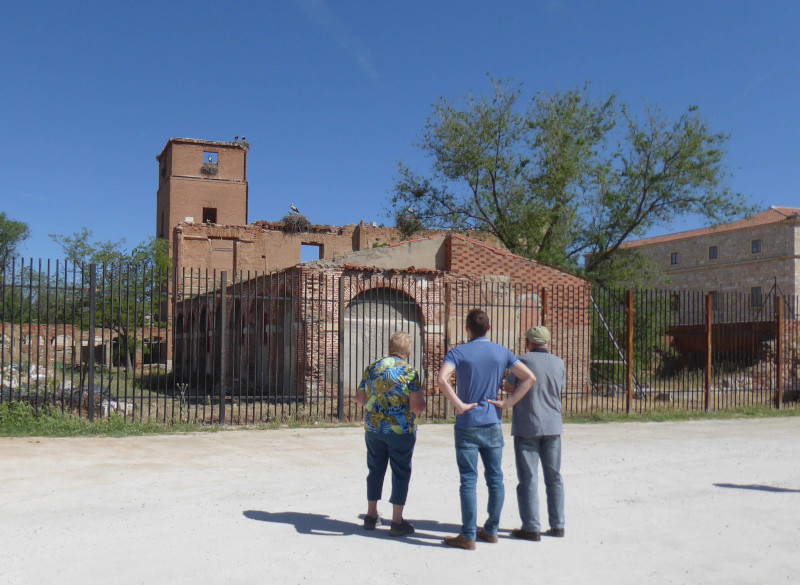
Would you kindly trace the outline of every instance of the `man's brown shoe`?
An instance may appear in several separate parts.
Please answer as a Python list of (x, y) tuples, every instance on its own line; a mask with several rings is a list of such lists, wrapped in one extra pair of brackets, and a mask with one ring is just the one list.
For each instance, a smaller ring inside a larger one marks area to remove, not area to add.
[(451, 547), (463, 549), (468, 550), (475, 550), (476, 546), (475, 540), (471, 540), (466, 538), (462, 533), (457, 536), (451, 537), (446, 537), (444, 540), (444, 544)]
[(488, 543), (498, 543), (498, 535), (491, 535), (482, 528), (477, 530), (477, 537), (482, 540)]
[(515, 529), (511, 531), (511, 535), (516, 538), (532, 541), (536, 542), (541, 541), (541, 533), (534, 531), (528, 531), (521, 529)]
[(563, 538), (565, 535), (565, 529), (563, 528), (551, 528), (547, 534), (550, 536)]

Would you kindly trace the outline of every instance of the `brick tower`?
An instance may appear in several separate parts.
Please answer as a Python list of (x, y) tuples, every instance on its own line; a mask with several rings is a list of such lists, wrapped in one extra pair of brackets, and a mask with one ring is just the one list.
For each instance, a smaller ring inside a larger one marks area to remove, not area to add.
[(156, 236), (170, 240), (170, 255), (175, 259), (174, 227), (181, 222), (232, 225), (246, 225), (248, 216), (247, 143), (243, 141), (221, 142), (181, 138), (171, 138), (157, 158), (159, 165), (159, 185), (157, 195)]

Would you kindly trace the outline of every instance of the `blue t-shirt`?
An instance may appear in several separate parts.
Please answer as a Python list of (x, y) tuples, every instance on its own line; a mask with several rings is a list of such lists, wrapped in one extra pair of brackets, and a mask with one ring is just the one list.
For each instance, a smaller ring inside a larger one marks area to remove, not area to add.
[(482, 426), (501, 423), (501, 410), (489, 403), (487, 399), (497, 399), (505, 371), (513, 367), (519, 360), (513, 353), (503, 346), (494, 343), (485, 337), (476, 337), (463, 344), (452, 349), (447, 354), (444, 361), (452, 365), (456, 371), (457, 396), (465, 403), (475, 403), (479, 405), (461, 415), (457, 416), (455, 426), (460, 428)]

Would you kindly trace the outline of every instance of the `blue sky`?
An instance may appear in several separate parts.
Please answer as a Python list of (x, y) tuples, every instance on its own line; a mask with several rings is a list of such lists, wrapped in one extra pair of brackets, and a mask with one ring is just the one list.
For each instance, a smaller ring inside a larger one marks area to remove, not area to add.
[(672, 117), (694, 104), (713, 130), (728, 133), (730, 185), (754, 204), (800, 206), (796, 180), (800, 167), (797, 134), (800, 124), (800, 1), (596, 1), (354, 0), (171, 1), (126, 3), (85, 1), (73, 3), (29, 1), (7, 4), (0, 20), (0, 104), (2, 179), (0, 210), (30, 225), (32, 236), (21, 250), (25, 256), (56, 259), (63, 255), (48, 233), (70, 234), (87, 225), (99, 241), (125, 239), (129, 248), (154, 234), (158, 154), (171, 136), (227, 141), (244, 134), (249, 142), (250, 220), (280, 220), (292, 202), (314, 223), (392, 222), (385, 214), (398, 160), (422, 171), (426, 163), (414, 145), (439, 97), (457, 101), (466, 93), (489, 94), (488, 74), (522, 83), (524, 93), (565, 91), (590, 82), (592, 96), (604, 97), (613, 92), (626, 104), (658, 106)]

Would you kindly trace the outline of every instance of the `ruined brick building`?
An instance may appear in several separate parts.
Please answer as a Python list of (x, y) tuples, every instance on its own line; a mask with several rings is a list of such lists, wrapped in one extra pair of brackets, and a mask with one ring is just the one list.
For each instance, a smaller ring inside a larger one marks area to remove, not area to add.
[[(247, 147), (242, 143), (171, 138), (158, 158), (159, 166), (157, 234), (169, 238), (177, 277), (174, 310), (174, 366), (176, 374), (200, 392), (215, 392), (221, 384), (238, 392), (279, 400), (332, 399), (344, 408), (365, 365), (383, 353), (392, 330), (407, 330), (415, 340), (411, 362), (422, 372), (427, 390), (435, 392), (435, 372), (448, 348), (464, 341), (463, 319), (470, 308), (481, 307), (490, 314), (493, 324), (490, 337), (520, 353), (525, 329), (544, 322), (554, 331), (554, 349), (571, 363), (568, 390), (579, 394), (588, 386), (590, 289), (587, 281), (550, 266), (512, 254), (501, 247), (465, 235), (423, 231), (406, 241), (398, 229), (361, 223), (344, 226), (312, 225), (302, 231), (288, 231), (282, 222), (258, 221), (248, 224)], [(319, 261), (301, 262), (303, 246), (315, 247)], [(223, 270), (227, 276), (224, 290), (218, 276)]]
[[(157, 196), (156, 235), (169, 240), (173, 265), (179, 275), (186, 269), (226, 271), (229, 275), (268, 272), (300, 264), (304, 246), (314, 248), (316, 258), (327, 259), (379, 245), (401, 241), (405, 237), (395, 228), (363, 223), (342, 226), (314, 225), (301, 232), (288, 231), (282, 222), (256, 221), (248, 225), (249, 186), (247, 180), (247, 144), (240, 141), (220, 142), (181, 138), (171, 138), (157, 158), (160, 170)], [(422, 231), (419, 236), (442, 232)], [(487, 239), (474, 233), (475, 238)]]

